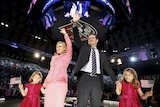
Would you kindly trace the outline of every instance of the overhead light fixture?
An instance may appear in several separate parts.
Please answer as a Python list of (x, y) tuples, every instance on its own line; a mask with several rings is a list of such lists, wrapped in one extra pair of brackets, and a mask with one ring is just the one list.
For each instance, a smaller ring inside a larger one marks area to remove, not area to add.
[(130, 59), (131, 62), (136, 62), (137, 60), (138, 59), (134, 56), (131, 56)]
[(122, 61), (119, 57), (117, 60), (117, 65), (121, 65), (122, 63)]
[(18, 45), (15, 43), (11, 43), (10, 46), (14, 48), (18, 48)]
[(45, 60), (45, 57), (43, 55), (41, 58), (41, 61)]
[(40, 57), (40, 53), (37, 52), (34, 54), (35, 58), (39, 58)]

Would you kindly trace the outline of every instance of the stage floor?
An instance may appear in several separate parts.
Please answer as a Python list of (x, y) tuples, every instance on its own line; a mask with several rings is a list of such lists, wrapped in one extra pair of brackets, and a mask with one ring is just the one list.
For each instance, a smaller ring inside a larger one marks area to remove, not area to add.
[[(20, 103), (22, 100), (23, 99), (19, 99), (15, 98), (17, 99), (9, 99), (4, 101), (0, 101), (0, 107), (19, 107)], [(103, 103), (101, 107), (118, 107), (118, 103), (116, 102), (107, 102), (109, 101), (106, 102), (105, 100), (104, 105)], [(67, 105), (64, 107), (76, 107), (77, 106), (72, 106), (68, 105), (68, 106)], [(40, 106), (43, 107), (43, 105)]]
[[(4, 101), (0, 101), (0, 107), (19, 107), (20, 103), (22, 100), (23, 99), (17, 98), (9, 98), (11, 99), (7, 99)], [(118, 103), (120, 103), (118, 101), (114, 101), (104, 100), (101, 107), (118, 107)], [(63, 106), (66, 107), (75, 107), (77, 106), (65, 105), (67, 106)], [(144, 106), (142, 107), (154, 107), (152, 106), (142, 105)], [(43, 104), (40, 106), (43, 107)]]

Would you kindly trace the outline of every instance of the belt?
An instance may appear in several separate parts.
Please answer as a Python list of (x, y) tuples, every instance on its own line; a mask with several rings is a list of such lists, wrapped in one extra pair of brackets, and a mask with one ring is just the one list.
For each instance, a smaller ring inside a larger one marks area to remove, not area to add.
[(100, 75), (101, 74), (97, 74), (93, 75), (92, 73), (84, 72), (86, 74), (90, 76), (91, 77), (96, 77)]

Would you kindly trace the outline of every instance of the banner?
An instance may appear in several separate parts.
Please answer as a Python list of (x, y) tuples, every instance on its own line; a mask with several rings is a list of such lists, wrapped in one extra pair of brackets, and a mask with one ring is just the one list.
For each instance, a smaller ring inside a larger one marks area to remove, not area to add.
[(14, 78), (10, 78), (10, 84), (21, 84), (21, 77), (12, 77)]
[(140, 80), (141, 86), (143, 88), (152, 88), (154, 84), (154, 80)]

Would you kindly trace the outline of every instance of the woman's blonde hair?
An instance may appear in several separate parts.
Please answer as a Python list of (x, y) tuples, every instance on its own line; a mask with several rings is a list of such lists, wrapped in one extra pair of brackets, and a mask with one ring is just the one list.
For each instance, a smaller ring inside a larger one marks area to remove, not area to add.
[[(66, 47), (67, 49), (66, 43), (62, 41), (58, 41), (56, 45), (57, 47), (58, 44), (62, 44), (64, 48), (64, 53), (66, 53)], [(57, 53), (56, 52), (56, 54), (57, 54)]]
[(133, 79), (132, 83), (135, 88), (139, 88), (140, 86), (140, 82), (138, 80), (138, 76), (135, 70), (136, 69), (130, 68), (125, 68), (123, 72), (123, 74), (120, 79), (121, 82), (122, 80), (126, 81), (124, 77), (124, 72), (131, 72), (129, 73), (133, 74)]
[(30, 77), (29, 80), (29, 82), (33, 82), (33, 78), (35, 75), (39, 75), (41, 79), (40, 79), (39, 83), (42, 83), (42, 79), (43, 77), (42, 73), (38, 71), (34, 71)]

